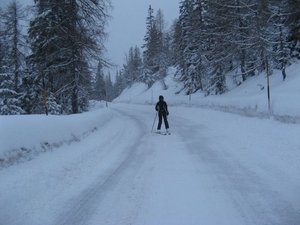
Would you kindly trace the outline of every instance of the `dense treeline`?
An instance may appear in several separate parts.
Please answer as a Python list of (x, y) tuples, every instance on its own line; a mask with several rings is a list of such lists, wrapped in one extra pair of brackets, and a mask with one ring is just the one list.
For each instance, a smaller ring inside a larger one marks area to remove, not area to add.
[(280, 1), (264, 0), (182, 0), (179, 7), (180, 17), (175, 20), (170, 28), (166, 29), (162, 11), (158, 10), (155, 17), (153, 8), (149, 7), (146, 23), (147, 30), (144, 40), (143, 55), (137, 47), (130, 49), (123, 68), (120, 73), (119, 81), (123, 79), (123, 86), (128, 86), (135, 82), (143, 82), (150, 87), (156, 81), (163, 81), (168, 67), (174, 65), (177, 69), (177, 77), (183, 84), (183, 89), (186, 94), (202, 91), (207, 95), (226, 93), (226, 79), (231, 78), (237, 86), (244, 82), (247, 78), (268, 70), (272, 73), (273, 69), (282, 70), (283, 81), (287, 75), (285, 69), (293, 59), (300, 59), (300, 45), (300, 0), (284, 0)]
[[(12, 0), (6, 8), (1, 10), (0, 25), (0, 114), (4, 115), (11, 114), (36, 114), (40, 113), (65, 114), (79, 113), (88, 110), (88, 100), (93, 99), (101, 100), (109, 98), (106, 88), (111, 85), (110, 77), (104, 77), (102, 70), (107, 64), (103, 54), (105, 50), (104, 43), (106, 37), (105, 28), (107, 24), (111, 7), (110, 0), (34, 0), (35, 4), (26, 10), (30, 10), (30, 21), (25, 20), (25, 8), (15, 0)], [(27, 33), (21, 30), (24, 24), (28, 27)], [(94, 69), (95, 65), (99, 67)]]
[[(111, 101), (126, 88), (137, 82), (144, 82), (149, 88), (158, 80), (164, 85), (164, 79), (170, 66), (177, 67), (176, 77), (183, 85), (182, 91), (188, 94), (200, 91), (206, 95), (221, 94), (227, 91), (226, 79), (231, 79), (236, 85), (240, 85), (249, 78), (267, 70), (271, 73), (275, 69), (282, 71), (283, 81), (288, 76), (285, 69), (291, 62), (300, 58), (300, 12), (299, 8), (300, 0), (284, 0), (280, 1), (266, 0), (180, 0), (179, 17), (174, 20), (170, 27), (167, 27), (162, 10), (155, 11), (149, 6), (145, 24), (146, 28), (143, 47), (132, 46), (126, 55), (123, 68), (115, 73), (115, 83), (112, 83), (110, 74), (104, 75), (104, 68), (109, 64), (104, 56), (105, 48), (104, 44), (106, 37), (105, 28), (110, 17), (109, 13), (112, 6), (109, 0), (35, 0), (33, 5), (26, 9), (15, 0), (5, 8), (0, 10), (0, 115), (17, 114), (36, 114), (40, 113), (61, 114), (79, 113), (87, 110), (90, 99)], [(25, 23), (27, 28), (26, 33), (23, 29)], [(25, 15), (30, 10), (30, 17)]]

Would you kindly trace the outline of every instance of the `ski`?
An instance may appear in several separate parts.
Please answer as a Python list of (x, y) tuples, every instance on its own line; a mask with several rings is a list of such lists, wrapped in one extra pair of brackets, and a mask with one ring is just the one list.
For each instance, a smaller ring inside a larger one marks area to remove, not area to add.
[(162, 135), (171, 135), (171, 133), (169, 132), (161, 133), (163, 132), (154, 132), (154, 133)]

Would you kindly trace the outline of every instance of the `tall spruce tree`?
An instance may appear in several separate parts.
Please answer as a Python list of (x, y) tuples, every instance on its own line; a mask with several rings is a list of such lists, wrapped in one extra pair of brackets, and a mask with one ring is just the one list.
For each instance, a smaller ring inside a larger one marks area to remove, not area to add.
[(157, 38), (158, 36), (157, 45), (158, 49), (157, 47), (156, 63), (159, 67), (158, 72), (158, 79), (163, 79), (167, 74), (167, 70), (170, 65), (171, 65), (170, 60), (171, 62), (170, 49), (170, 38), (166, 31), (166, 23), (164, 17), (163, 10), (159, 9), (156, 14), (155, 21), (157, 29)]
[(287, 22), (289, 22), (288, 18), (293, 14), (293, 10), (290, 5), (288, 0), (283, 0), (278, 2), (270, 1), (269, 2), (268, 8), (270, 12), (269, 24), (268, 28), (269, 36), (268, 38), (270, 47), (269, 49), (271, 52), (273, 64), (275, 69), (278, 69), (282, 71), (283, 81), (286, 77), (286, 66), (288, 66), (291, 54), (291, 43), (290, 37), (292, 25)]
[(121, 71), (117, 71), (116, 73), (114, 87), (114, 98), (120, 95), (125, 88), (126, 88), (126, 84), (124, 80), (124, 78)]
[(291, 57), (294, 57), (300, 59), (300, 10), (297, 10), (299, 5), (300, 5), (300, 0), (289, 0), (289, 4), (291, 9), (292, 9), (288, 19), (288, 24), (290, 24), (290, 33), (289, 38), (291, 45)]
[(227, 5), (226, 0), (219, 1), (215, 0), (206, 2), (208, 3), (207, 10), (205, 21), (205, 41), (206, 39), (205, 47), (206, 71), (208, 78), (205, 89), (207, 95), (210, 94), (223, 94), (226, 90), (226, 78), (225, 76), (231, 65), (233, 54), (230, 43), (229, 39), (232, 38), (230, 30), (231, 28), (228, 20), (226, 16), (232, 13), (227, 7), (222, 7)]
[(94, 88), (94, 99), (97, 100), (106, 100), (106, 87), (104, 77), (103, 65), (99, 61), (98, 65), (95, 79)]
[(106, 96), (106, 100), (108, 101), (112, 101), (114, 98), (114, 91), (113, 84), (112, 82), (110, 73), (106, 75), (105, 78), (105, 84)]
[(135, 47), (131, 47), (130, 46), (129, 51), (125, 56), (125, 63), (123, 64), (122, 73), (123, 81), (125, 82), (125, 86), (128, 87), (137, 82), (143, 82), (142, 78), (141, 80), (142, 68), (143, 67), (140, 49), (136, 46)]
[(262, 72), (266, 70), (267, 66), (266, 60), (269, 56), (267, 49), (268, 44), (267, 41), (268, 34), (267, 29), (267, 22), (269, 17), (268, 6), (268, 0), (260, 0), (262, 1), (253, 0), (249, 6), (244, 4), (244, 5), (248, 7), (248, 11), (250, 11), (252, 15), (251, 16), (251, 21), (252, 22), (248, 23), (249, 27), (244, 29), (248, 29), (248, 41), (247, 46), (249, 62), (248, 60), (250, 71), (249, 75), (254, 75), (253, 69), (255, 69), (257, 74)]
[(30, 24), (29, 33), (32, 53), (28, 58), (28, 64), (31, 70), (36, 72), (31, 74), (37, 82), (41, 85), (48, 95), (50, 94), (57, 98), (55, 101), (62, 107), (62, 113), (78, 113), (87, 110), (88, 107), (89, 93), (91, 89), (91, 64), (100, 61), (103, 65), (107, 62), (103, 59), (104, 41), (106, 37), (105, 28), (109, 16), (110, 0), (99, 1), (71, 0), (36, 0), (37, 11), (36, 16)]
[(144, 38), (145, 43), (142, 47), (145, 49), (143, 53), (143, 69), (142, 74), (139, 79), (140, 80), (148, 85), (148, 87), (151, 87), (153, 83), (157, 80), (157, 73), (159, 70), (159, 45), (160, 47), (159, 40), (159, 34), (157, 26), (154, 15), (154, 11), (150, 4), (148, 11), (148, 15), (146, 19), (146, 34)]
[(179, 51), (181, 56), (178, 64), (180, 71), (181, 78), (180, 79), (184, 84), (184, 88), (187, 94), (195, 92), (199, 90), (203, 90), (203, 85), (205, 74), (204, 69), (205, 67), (203, 63), (204, 51), (204, 39), (205, 41), (204, 32), (205, 26), (204, 19), (204, 15), (206, 11), (206, 1), (196, 0), (186, 0), (182, 1), (181, 0), (179, 21), (180, 24), (178, 28), (181, 32), (179, 42)]
[(180, 25), (179, 19), (175, 19), (173, 22), (173, 23), (170, 30), (171, 39), (170, 48), (171, 60), (171, 64), (177, 67), (179, 67), (183, 57), (183, 54), (181, 50), (180, 52), (180, 45), (182, 30), (181, 23)]
[(1, 21), (0, 46), (1, 48), (0, 65), (0, 114), (10, 115), (11, 114), (20, 114), (25, 112), (21, 107), (20, 96), (19, 90), (20, 80), (24, 72), (25, 56), (24, 57), (25, 43), (25, 38), (22, 33), (21, 24), (25, 18), (24, 10), (23, 6), (19, 3), (17, 1), (13, 0), (7, 6), (1, 13)]

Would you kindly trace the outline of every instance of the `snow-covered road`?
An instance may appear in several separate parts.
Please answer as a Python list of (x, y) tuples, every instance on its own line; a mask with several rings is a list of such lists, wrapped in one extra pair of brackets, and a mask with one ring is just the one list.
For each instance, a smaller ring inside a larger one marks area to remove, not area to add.
[(171, 107), (169, 119), (172, 134), (166, 136), (150, 133), (155, 114), (153, 106), (141, 106), (126, 104), (111, 104), (109, 108), (111, 115), (106, 122), (85, 138), (42, 154), (30, 161), (11, 166), (0, 170), (0, 225), (44, 225), (63, 224), (70, 225), (85, 224), (89, 225), (118, 224), (172, 225), (176, 224), (239, 225), (249, 224), (292, 225), (300, 225), (300, 167), (297, 160), (300, 156), (300, 143), (297, 137), (300, 132), (299, 125), (283, 124), (270, 120), (244, 117), (227, 113), (195, 108), (179, 107)]

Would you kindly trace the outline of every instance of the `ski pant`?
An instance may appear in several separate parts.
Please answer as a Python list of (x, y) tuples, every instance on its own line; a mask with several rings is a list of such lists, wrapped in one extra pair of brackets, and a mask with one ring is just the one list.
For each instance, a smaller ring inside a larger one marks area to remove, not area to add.
[(159, 122), (158, 120), (158, 125), (157, 129), (159, 130), (161, 129), (162, 121), (162, 117), (164, 120), (165, 128), (168, 129), (169, 129), (169, 126), (167, 118), (166, 112), (162, 111), (159, 111), (158, 114)]

